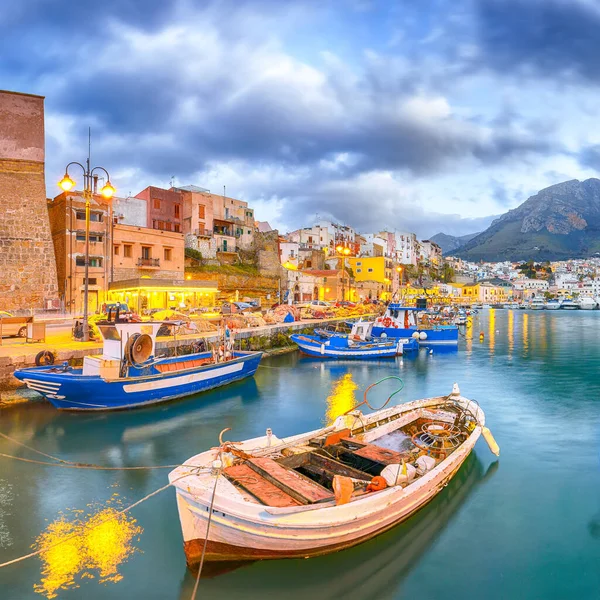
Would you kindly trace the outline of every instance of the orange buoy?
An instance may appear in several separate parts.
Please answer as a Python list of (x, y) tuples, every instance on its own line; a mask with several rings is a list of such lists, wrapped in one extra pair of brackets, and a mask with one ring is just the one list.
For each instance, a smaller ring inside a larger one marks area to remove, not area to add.
[(483, 341), (485, 336), (483, 330), (481, 333), (480, 331), (479, 337), (481, 341)]
[(383, 476), (375, 476), (367, 486), (366, 491), (369, 492), (379, 491), (383, 490), (387, 488), (387, 482)]

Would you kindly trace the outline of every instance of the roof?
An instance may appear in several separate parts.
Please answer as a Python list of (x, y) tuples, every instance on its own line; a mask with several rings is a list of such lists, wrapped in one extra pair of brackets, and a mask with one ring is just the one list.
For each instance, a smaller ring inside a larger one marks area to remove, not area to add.
[(269, 223), (266, 221), (256, 221), (256, 226), (259, 232), (264, 233), (268, 232), (273, 230)]
[(185, 186), (181, 186), (173, 189), (184, 191), (202, 193), (209, 193), (210, 191), (209, 189), (203, 188), (193, 185), (189, 185)]

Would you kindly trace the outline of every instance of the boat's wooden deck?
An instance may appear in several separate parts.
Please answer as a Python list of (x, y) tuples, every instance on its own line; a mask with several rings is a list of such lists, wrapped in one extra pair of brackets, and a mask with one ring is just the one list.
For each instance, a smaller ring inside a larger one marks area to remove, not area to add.
[(200, 367), (206, 365), (210, 364), (214, 361), (210, 358), (204, 359), (199, 359), (180, 361), (176, 362), (164, 363), (155, 365), (157, 370), (162, 373), (182, 370)]

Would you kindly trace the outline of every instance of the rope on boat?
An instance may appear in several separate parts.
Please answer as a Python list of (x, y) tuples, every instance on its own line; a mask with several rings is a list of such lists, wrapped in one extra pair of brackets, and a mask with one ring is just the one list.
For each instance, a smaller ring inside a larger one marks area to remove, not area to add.
[[(383, 409), (389, 403), (393, 396), (401, 392), (404, 387), (404, 382), (400, 377), (396, 376), (387, 376), (368, 386), (365, 390), (363, 397), (363, 401), (356, 405), (352, 408), (344, 413), (342, 414), (345, 415), (355, 410), (360, 406), (366, 404), (371, 410), (378, 411)], [(390, 379), (394, 379), (400, 381), (400, 386), (397, 390), (390, 394), (384, 404), (380, 407), (376, 408), (371, 405), (368, 400), (368, 394), (371, 389), (376, 386), (385, 381)]]
[(7, 458), (23, 462), (66, 468), (74, 468), (96, 470), (117, 471), (162, 469), (169, 468), (185, 467), (190, 466), (185, 464), (165, 465), (113, 467), (98, 465), (91, 463), (84, 463), (62, 459), (38, 450), (11, 437), (5, 434), (0, 432), (0, 437), (40, 455), (51, 459), (57, 461), (57, 463), (52, 463), (44, 461), (39, 461), (2, 453), (0, 453), (1, 457)]
[(219, 459), (220, 465), (217, 470), (211, 499), (207, 524), (207, 528), (200, 561), (195, 583), (190, 600), (195, 600), (203, 567), (205, 556), (212, 518), (214, 504), (218, 480), (223, 468), (222, 457), (224, 446), (228, 442), (223, 442), (222, 437), (225, 432), (231, 430), (231, 428), (225, 428), (220, 432), (219, 437), (220, 446), (219, 451)]

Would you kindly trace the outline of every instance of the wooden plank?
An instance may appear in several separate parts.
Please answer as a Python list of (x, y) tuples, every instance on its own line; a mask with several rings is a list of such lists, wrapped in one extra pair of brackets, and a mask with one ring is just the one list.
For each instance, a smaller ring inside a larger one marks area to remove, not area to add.
[(288, 507), (301, 505), (300, 503), (281, 489), (265, 479), (258, 474), (246, 464), (239, 464), (224, 469), (223, 474), (232, 482), (238, 485), (255, 497), (265, 505), (273, 507)]
[(398, 464), (402, 462), (402, 460), (406, 460), (406, 455), (402, 454), (398, 452), (370, 444), (368, 444), (358, 450), (354, 450), (353, 453), (357, 456), (368, 459), (383, 465)]
[(307, 504), (329, 499), (333, 498), (333, 492), (330, 491), (297, 472), (287, 468), (269, 458), (253, 458), (246, 461), (249, 466), (266, 479), (282, 489), (295, 499), (303, 504)]
[(344, 430), (334, 432), (328, 435), (324, 442), (324, 446), (328, 446), (338, 444), (342, 438), (346, 438), (351, 433), (351, 429), (342, 429)]
[(328, 456), (320, 455), (318, 451), (311, 454), (309, 459), (311, 463), (326, 470), (331, 473), (362, 480), (366, 481), (370, 481), (372, 477), (371, 475), (350, 466), (342, 463)]

